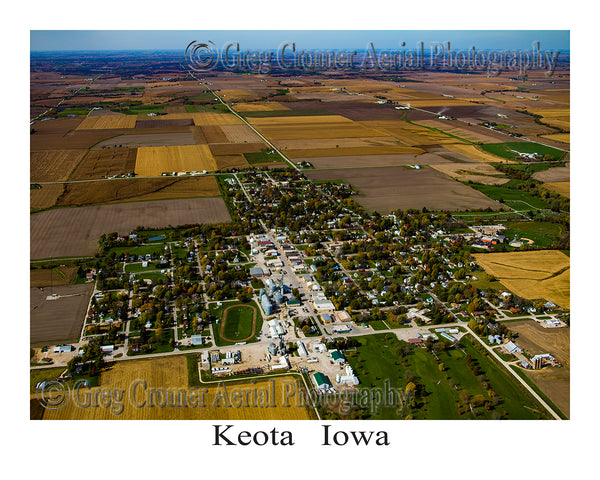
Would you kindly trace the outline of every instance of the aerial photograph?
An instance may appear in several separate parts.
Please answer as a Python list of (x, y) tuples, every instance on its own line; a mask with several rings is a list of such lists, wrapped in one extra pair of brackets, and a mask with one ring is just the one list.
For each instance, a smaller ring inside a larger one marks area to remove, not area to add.
[[(369, 421), (434, 420), (567, 420), (571, 419), (570, 358), (570, 30), (275, 30), (31, 30), (29, 56), (29, 420), (210, 420), (214, 422), (309, 420), (327, 423), (323, 445), (353, 442), (352, 436), (332, 434), (349, 420)], [(223, 431), (214, 444), (231, 437)]]

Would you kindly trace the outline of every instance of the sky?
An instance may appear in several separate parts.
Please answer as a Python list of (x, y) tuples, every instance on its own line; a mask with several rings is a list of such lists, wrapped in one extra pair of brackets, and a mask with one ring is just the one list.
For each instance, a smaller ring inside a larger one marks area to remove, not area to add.
[(296, 49), (333, 49), (346, 50), (366, 47), (372, 41), (376, 49), (401, 48), (415, 48), (418, 42), (424, 42), (425, 48), (436, 42), (451, 42), (451, 49), (466, 49), (474, 46), (478, 49), (509, 50), (530, 50), (534, 42), (540, 42), (540, 50), (570, 50), (570, 32), (566, 30), (399, 30), (315, 30), (180, 30), (30, 30), (30, 51), (93, 50), (182, 50), (192, 41), (211, 41), (219, 48), (230, 42), (239, 42), (241, 49), (278, 49), (283, 42), (296, 42)]

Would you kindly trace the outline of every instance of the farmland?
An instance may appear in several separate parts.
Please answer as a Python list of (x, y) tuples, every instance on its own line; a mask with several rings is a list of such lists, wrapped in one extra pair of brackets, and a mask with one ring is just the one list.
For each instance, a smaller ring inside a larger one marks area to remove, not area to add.
[[(274, 377), (269, 379), (208, 384), (192, 388), (188, 387), (188, 364), (183, 356), (177, 356), (143, 360), (136, 360), (117, 363), (101, 374), (100, 388), (120, 389), (124, 395), (121, 409), (118, 405), (112, 412), (110, 408), (84, 408), (72, 401), (63, 408), (56, 410), (45, 410), (43, 420), (100, 420), (107, 419), (150, 420), (277, 420), (292, 420), (311, 419), (311, 414), (307, 408), (299, 405), (299, 395), (291, 399), (288, 407), (283, 406), (283, 393), (287, 383), (296, 383), (298, 378), (290, 375)], [(238, 404), (232, 395), (238, 390), (247, 401)], [(271, 395), (266, 403), (262, 395)]]
[(123, 115), (106, 115), (104, 116), (93, 116), (87, 117), (78, 125), (77, 130), (98, 129), (124, 129), (135, 128), (137, 119), (137, 116)]
[(482, 266), (488, 273), (494, 276), (509, 289), (518, 295), (528, 299), (545, 299), (565, 308), (570, 308), (570, 263), (569, 258), (564, 253), (553, 250), (539, 251), (517, 252), (505, 252), (485, 254), (474, 254), (476, 262)]
[[(30, 343), (51, 343), (59, 341), (78, 339), (81, 331), (84, 316), (86, 312), (93, 287), (92, 285), (71, 285), (67, 286), (58, 286), (51, 288), (30, 288)], [(51, 292), (60, 296), (55, 300), (47, 301), (46, 298)]]
[(126, 134), (117, 136), (103, 141), (94, 146), (94, 148), (111, 148), (122, 147), (129, 148), (142, 147), (165, 146), (192, 145), (196, 144), (193, 133), (188, 132), (158, 133), (154, 132), (139, 134)]
[(230, 221), (230, 217), (222, 198), (197, 198), (181, 200), (167, 200), (152, 202), (135, 202), (131, 203), (51, 210), (31, 215), (30, 228), (30, 257), (34, 259), (64, 256), (91, 255), (98, 249), (98, 238), (103, 234), (109, 232), (118, 232), (127, 233), (140, 225), (152, 227), (161, 227), (200, 223), (217, 223)]
[(75, 169), (69, 178), (71, 180), (78, 180), (99, 179), (116, 175), (131, 173), (134, 171), (137, 152), (136, 148), (103, 148), (101, 149), (93, 149), (89, 151)]
[(30, 155), (30, 182), (36, 182), (63, 181), (67, 180), (72, 172), (86, 154), (86, 150), (50, 150), (46, 151), (32, 151)]
[(167, 178), (159, 177), (157, 178), (131, 178), (102, 181), (84, 182), (66, 184), (64, 192), (56, 204), (57, 207), (67, 207), (99, 204), (185, 198), (208, 197), (219, 197), (220, 193), (215, 177), (171, 177)]
[(137, 153), (135, 169), (136, 174), (143, 176), (159, 176), (164, 172), (187, 172), (208, 170), (213, 171), (217, 169), (216, 163), (212, 153), (207, 145), (186, 145), (182, 146), (146, 147), (138, 148)]
[(32, 269), (30, 271), (30, 288), (68, 285), (72, 283), (76, 276), (77, 271), (77, 267), (70, 267), (65, 266), (56, 268)]
[(30, 207), (32, 211), (47, 208), (54, 206), (58, 198), (63, 192), (64, 188), (64, 184), (48, 184), (35, 188), (30, 188)]

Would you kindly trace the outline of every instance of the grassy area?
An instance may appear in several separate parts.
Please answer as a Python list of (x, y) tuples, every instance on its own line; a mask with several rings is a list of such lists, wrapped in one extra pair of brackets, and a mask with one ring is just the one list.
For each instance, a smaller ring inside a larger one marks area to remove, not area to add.
[(553, 244), (561, 237), (564, 228), (558, 223), (554, 223), (535, 221), (531, 221), (529, 222), (505, 222), (504, 224), (507, 228), (503, 234), (512, 240), (515, 235), (519, 238), (527, 238), (533, 240), (535, 245), (542, 246), (548, 246)]
[(86, 116), (90, 111), (90, 109), (85, 107), (70, 107), (72, 108), (67, 108), (56, 114), (57, 117), (78, 116)]
[(271, 163), (286, 162), (277, 152), (269, 153), (272, 150), (266, 149), (259, 152), (245, 153), (243, 154), (246, 159), (250, 164), (264, 163)]
[(223, 321), (224, 325), (223, 332), (224, 336), (232, 340), (239, 340), (244, 339), (253, 334), (252, 321), (256, 313), (256, 308), (246, 305), (236, 305), (228, 309), (224, 315)]
[(163, 106), (159, 105), (134, 105), (125, 110), (121, 112), (129, 115), (147, 115), (151, 113), (157, 114), (161, 114), (163, 110)]
[(201, 386), (199, 374), (198, 363), (198, 355), (194, 354), (188, 354), (186, 356), (188, 375), (188, 387), (194, 387)]
[(470, 276), (475, 276), (478, 280), (469, 280), (468, 284), (474, 286), (480, 290), (506, 290), (506, 288), (497, 280), (486, 272), (482, 270), (478, 270), (467, 273)]
[(512, 159), (520, 158), (520, 154), (515, 152), (543, 155), (550, 155), (552, 160), (560, 160), (564, 154), (564, 152), (548, 146), (532, 142), (504, 142), (506, 143), (488, 144), (482, 144), (481, 148), (485, 151), (503, 158)]
[(545, 209), (549, 208), (548, 203), (541, 199), (537, 198), (522, 191), (504, 186), (496, 186), (467, 183), (467, 185), (478, 190), (487, 196), (502, 203), (503, 202), (512, 207), (518, 210)]
[[(221, 346), (232, 345), (251, 334), (252, 323), (251, 306), (255, 309), (257, 317), (253, 337), (247, 340), (242, 340), (248, 343), (252, 343), (256, 341), (256, 335), (261, 331), (263, 319), (259, 309), (255, 302), (251, 301), (244, 303), (237, 301), (224, 301), (219, 308), (216, 303), (209, 304), (209, 310), (211, 314), (219, 319), (219, 323), (213, 324), (213, 329), (216, 345)], [(231, 307), (244, 307), (241, 309), (237, 308), (233, 308), (227, 312), (227, 318), (223, 319), (225, 310)], [(224, 335), (228, 340), (221, 337), (221, 328), (225, 320)]]
[(374, 321), (368, 322), (369, 327), (370, 326), (375, 330), (387, 330), (389, 329), (387, 325), (381, 320), (376, 320)]

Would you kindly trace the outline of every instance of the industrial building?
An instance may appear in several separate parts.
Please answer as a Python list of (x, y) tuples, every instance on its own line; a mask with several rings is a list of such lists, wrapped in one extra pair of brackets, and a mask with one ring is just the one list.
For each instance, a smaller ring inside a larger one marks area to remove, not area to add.
[(323, 373), (319, 372), (315, 372), (313, 375), (314, 380), (317, 387), (321, 390), (326, 390), (332, 387), (332, 386), (329, 380)]
[(336, 375), (336, 383), (340, 384), (355, 385), (359, 385), (359, 380), (354, 374), (352, 367), (350, 365), (346, 365), (345, 370), (345, 375)]

